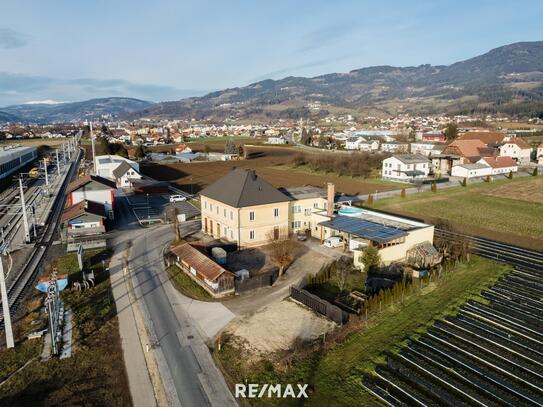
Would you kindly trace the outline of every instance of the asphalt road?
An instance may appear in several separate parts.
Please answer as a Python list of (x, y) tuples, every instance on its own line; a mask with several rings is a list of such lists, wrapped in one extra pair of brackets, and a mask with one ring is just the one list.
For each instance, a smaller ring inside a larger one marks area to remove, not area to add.
[[(236, 405), (226, 386), (217, 385), (217, 382), (223, 380), (195, 326), (196, 324), (188, 313), (181, 315), (175, 313), (164, 286), (165, 275), (162, 254), (163, 247), (175, 237), (171, 226), (162, 226), (147, 228), (138, 227), (135, 219), (125, 203), (120, 203), (119, 229), (130, 235), (131, 247), (129, 257), (129, 267), (135, 278), (134, 284), (137, 295), (144, 304), (150, 321), (145, 321), (152, 326), (151, 330), (158, 342), (152, 346), (159, 346), (169, 371), (169, 375), (182, 406)], [(201, 382), (207, 383), (205, 389)]]

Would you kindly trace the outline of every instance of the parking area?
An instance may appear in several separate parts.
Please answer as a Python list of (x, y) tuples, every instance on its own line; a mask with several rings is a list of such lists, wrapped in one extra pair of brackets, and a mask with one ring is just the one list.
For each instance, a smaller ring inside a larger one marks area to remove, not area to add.
[(199, 215), (199, 210), (187, 201), (170, 202), (170, 194), (147, 194), (143, 195), (139, 195), (125, 196), (134, 213), (139, 222), (144, 224), (162, 222), (168, 222), (168, 218), (169, 209), (175, 207), (179, 215), (184, 214), (186, 220), (191, 219)]

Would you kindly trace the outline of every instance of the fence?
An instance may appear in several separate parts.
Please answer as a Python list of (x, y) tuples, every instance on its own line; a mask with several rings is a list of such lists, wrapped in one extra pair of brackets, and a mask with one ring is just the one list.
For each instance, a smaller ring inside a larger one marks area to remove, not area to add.
[(259, 288), (263, 287), (272, 286), (277, 279), (278, 275), (278, 271), (277, 269), (262, 273), (243, 281), (235, 280), (235, 291), (239, 294)]
[(349, 319), (349, 314), (338, 307), (322, 299), (317, 296), (310, 293), (308, 291), (291, 286), (290, 289), (290, 295), (294, 300), (298, 301), (317, 312), (339, 324), (345, 324)]

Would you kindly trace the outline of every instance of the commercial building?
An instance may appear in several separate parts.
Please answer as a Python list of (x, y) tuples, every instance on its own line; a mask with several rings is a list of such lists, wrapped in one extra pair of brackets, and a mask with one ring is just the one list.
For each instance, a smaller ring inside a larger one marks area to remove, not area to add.
[(473, 164), (460, 164), (452, 167), (451, 174), (452, 176), (468, 178), (484, 177), (492, 174), (492, 169), (489, 165), (482, 163), (475, 163)]
[(103, 234), (106, 230), (106, 224), (105, 226), (106, 214), (105, 209), (103, 204), (98, 203), (91, 201), (84, 200), (65, 209), (64, 210), (61, 216), (61, 222), (66, 229), (68, 237), (73, 237)]

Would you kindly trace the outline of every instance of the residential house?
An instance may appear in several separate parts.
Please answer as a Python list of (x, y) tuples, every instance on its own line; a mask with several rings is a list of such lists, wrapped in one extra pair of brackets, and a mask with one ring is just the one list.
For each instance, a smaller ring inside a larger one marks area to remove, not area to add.
[(405, 143), (392, 141), (390, 142), (385, 142), (381, 143), (380, 148), (381, 152), (393, 152), (391, 153), (397, 152), (401, 153), (402, 152), (407, 153), (409, 150), (409, 143)]
[(430, 172), (430, 161), (426, 156), (419, 154), (406, 154), (404, 155), (395, 155), (384, 160), (382, 164), (382, 178), (397, 181), (408, 182), (416, 179), (427, 178)]
[(441, 175), (450, 174), (453, 167), (457, 165), (475, 163), (483, 156), (491, 156), (496, 155), (497, 150), (488, 147), (483, 141), (476, 139), (459, 140), (457, 139), (446, 146), (440, 154), (434, 155), (431, 157), (432, 161), (432, 166), (434, 174), (439, 176)]
[(350, 137), (346, 140), (345, 145), (345, 149), (350, 150), (359, 150), (360, 143), (364, 141), (366, 141), (361, 137)]
[(269, 136), (266, 143), (269, 144), (279, 145), (284, 144), (288, 144), (286, 139), (284, 137), (280, 136), (271, 136), (270, 138)]
[(442, 133), (423, 133), (421, 136), (421, 140), (425, 142), (445, 142), (446, 140), (446, 136)]
[(512, 157), (519, 165), (525, 165), (530, 163), (531, 159), (531, 154), (532, 150), (530, 146), (524, 139), (520, 138), (514, 138), (504, 143), (504, 144), (499, 147), (499, 155)]
[(141, 179), (143, 178), (128, 162), (124, 161), (111, 172), (116, 182), (118, 188), (127, 188), (132, 186), (132, 181)]
[(379, 212), (345, 206), (338, 211), (338, 215), (323, 221), (318, 224), (321, 242), (331, 236), (341, 236), (349, 249), (353, 254), (353, 262), (356, 267), (363, 269), (363, 253), (369, 247), (374, 247), (378, 249), (382, 262), (386, 265), (393, 262), (406, 261), (410, 251), (419, 245), (424, 244), (436, 255), (433, 246), (434, 226)]
[(537, 148), (536, 158), (539, 165), (543, 164), (543, 144), (540, 144)]
[(367, 141), (363, 141), (359, 143), (359, 150), (362, 151), (367, 152), (371, 152), (378, 151), (380, 145), (379, 141), (375, 140), (369, 140)]
[(180, 269), (214, 297), (220, 297), (234, 293), (235, 287), (234, 283), (235, 275), (227, 270), (194, 247), (189, 243), (182, 243), (170, 249), (168, 257), (169, 262), (174, 262)]
[(139, 173), (140, 169), (138, 163), (127, 158), (116, 155), (103, 155), (95, 157), (95, 171), (96, 175), (112, 180), (115, 180), (115, 175), (114, 177), (113, 172), (122, 162), (128, 163), (135, 171)]
[(201, 202), (201, 227), (204, 232), (216, 238), (223, 238), (237, 243), (240, 248), (262, 245), (272, 239), (284, 238), (289, 233), (289, 197), (258, 176), (254, 170), (234, 169), (226, 175), (200, 192)]
[(463, 133), (458, 136), (457, 140), (478, 140), (482, 142), (488, 146), (498, 145), (509, 139), (508, 138), (508, 135), (504, 133), (500, 132), (480, 131), (470, 131)]
[(110, 220), (114, 218), (114, 193), (116, 189), (116, 184), (111, 180), (95, 175), (86, 175), (88, 176), (81, 177), (71, 182), (67, 188), (67, 202), (66, 206), (70, 207), (84, 200), (90, 201), (104, 205), (104, 209), (107, 216)]
[(480, 163), (460, 164), (452, 167), (451, 176), (466, 178), (471, 178), (484, 177), (492, 174), (492, 168), (488, 165)]
[(480, 159), (477, 163), (481, 164), (485, 164), (491, 167), (491, 175), (508, 174), (512, 172), (514, 173), (518, 171), (518, 166), (512, 157), (506, 156), (500, 156), (498, 157), (484, 157)]
[(73, 237), (103, 234), (106, 230), (105, 221), (107, 219), (104, 205), (93, 201), (84, 200), (64, 209), (61, 218), (61, 222), (66, 229), (68, 237)]
[(410, 144), (410, 152), (413, 154), (421, 154), (427, 156), (439, 154), (442, 152), (445, 147), (445, 143), (425, 142), (414, 142)]

